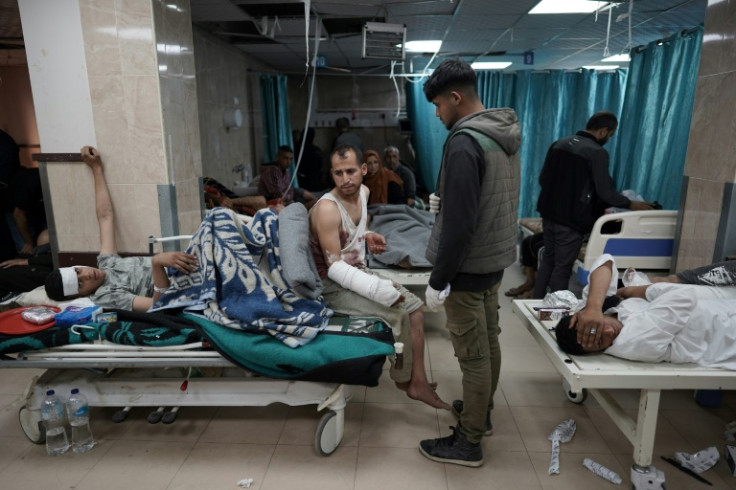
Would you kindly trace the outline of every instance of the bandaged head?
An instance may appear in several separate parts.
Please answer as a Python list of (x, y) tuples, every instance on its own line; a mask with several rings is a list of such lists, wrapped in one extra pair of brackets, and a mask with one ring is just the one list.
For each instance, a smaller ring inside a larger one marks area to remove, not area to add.
[(63, 291), (64, 296), (73, 296), (79, 294), (79, 283), (77, 277), (76, 267), (66, 267), (64, 268), (60, 268), (59, 271), (61, 276)]

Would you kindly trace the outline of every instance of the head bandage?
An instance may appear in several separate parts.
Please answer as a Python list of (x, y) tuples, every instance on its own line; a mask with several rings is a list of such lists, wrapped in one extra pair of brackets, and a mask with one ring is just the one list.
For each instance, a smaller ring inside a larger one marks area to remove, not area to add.
[(79, 291), (77, 275), (75, 267), (67, 267), (61, 268), (59, 270), (61, 276), (64, 296), (68, 296), (77, 295)]

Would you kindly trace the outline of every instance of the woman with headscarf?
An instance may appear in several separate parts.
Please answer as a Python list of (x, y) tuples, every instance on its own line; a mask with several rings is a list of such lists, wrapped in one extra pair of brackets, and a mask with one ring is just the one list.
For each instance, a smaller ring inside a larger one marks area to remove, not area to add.
[(367, 166), (367, 173), (363, 182), (370, 189), (370, 194), (368, 204), (405, 204), (406, 201), (403, 193), (403, 182), (401, 178), (391, 170), (383, 167), (379, 154), (373, 150), (367, 150), (363, 157), (363, 161)]

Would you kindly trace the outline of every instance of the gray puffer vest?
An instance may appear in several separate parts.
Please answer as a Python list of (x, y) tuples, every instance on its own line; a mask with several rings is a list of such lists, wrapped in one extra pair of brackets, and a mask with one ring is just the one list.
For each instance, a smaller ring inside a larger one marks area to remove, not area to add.
[[(502, 270), (511, 265), (516, 259), (518, 205), (520, 182), (520, 160), (518, 152), (520, 145), (520, 127), (514, 111), (510, 109), (491, 109), (467, 117), (458, 122), (446, 141), (438, 180), (436, 193), (442, 198), (444, 189), (444, 176), (447, 171), (446, 151), (452, 138), (461, 133), (469, 135), (477, 141), (483, 151), (486, 165), (481, 189), (477, 228), (467, 249), (467, 253), (458, 272), (469, 274), (486, 274)], [(435, 263), (444, 216), (441, 209), (435, 221), (429, 241), (426, 256), (430, 262)]]

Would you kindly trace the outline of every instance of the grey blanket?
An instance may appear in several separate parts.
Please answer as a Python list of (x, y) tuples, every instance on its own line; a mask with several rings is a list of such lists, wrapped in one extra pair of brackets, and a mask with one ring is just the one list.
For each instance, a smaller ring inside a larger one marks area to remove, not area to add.
[(369, 267), (385, 267), (400, 266), (406, 268), (425, 268), (433, 266), (425, 257), (428, 241), (435, 218), (434, 214), (428, 211), (420, 210), (404, 205), (381, 204), (368, 206), (368, 211), (372, 218), (369, 230), (379, 233), (385, 237), (387, 242), (387, 251), (379, 255), (371, 255)]
[(280, 251), (283, 276), (289, 286), (303, 297), (317, 300), (322, 294), (323, 286), (319, 276), (309, 244), (309, 221), (307, 209), (300, 203), (293, 203), (282, 210), (278, 217), (278, 230), (280, 241)]

